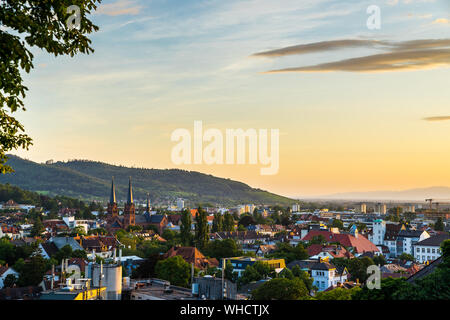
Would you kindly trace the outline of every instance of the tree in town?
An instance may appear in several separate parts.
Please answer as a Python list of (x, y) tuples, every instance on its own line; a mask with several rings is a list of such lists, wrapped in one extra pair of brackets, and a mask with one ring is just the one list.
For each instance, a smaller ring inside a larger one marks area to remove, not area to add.
[(434, 225), (434, 229), (437, 231), (444, 231), (445, 226), (444, 225), (442, 217), (439, 217)]
[(255, 222), (255, 223), (259, 224), (263, 224), (265, 223), (264, 218), (261, 212), (256, 208), (255, 208), (253, 212), (253, 218)]
[(229, 213), (225, 213), (224, 215), (223, 230), (224, 231), (231, 232), (229, 231), (234, 231), (235, 227), (235, 222), (233, 217), (234, 216)]
[(243, 287), (241, 286), (250, 283), (254, 281), (258, 281), (264, 279), (266, 279), (273, 271), (273, 269), (266, 263), (262, 261), (257, 261), (252, 265), (248, 265), (244, 271), (242, 275), (238, 280), (238, 287)]
[(315, 295), (315, 299), (320, 300), (352, 300), (352, 296), (359, 292), (361, 288), (357, 286), (354, 287), (350, 289), (349, 289), (338, 287), (329, 291), (325, 291), (319, 292)]
[(72, 258), (80, 258), (87, 259), (87, 254), (85, 250), (81, 250), (77, 249), (79, 250), (74, 250), (71, 255)]
[(299, 278), (305, 285), (308, 290), (308, 292), (310, 292), (314, 289), (313, 284), (314, 280), (309, 274), (309, 273), (303, 270), (297, 265), (295, 265), (291, 270), (294, 277)]
[(255, 221), (251, 215), (245, 214), (246, 215), (242, 215), (239, 220), (238, 225), (241, 225), (246, 228), (247, 227), (250, 225), (254, 225), (255, 223)]
[(381, 279), (381, 289), (369, 289), (366, 285), (359, 291), (355, 291), (352, 296), (352, 300), (396, 300), (400, 299), (399, 294), (411, 291), (411, 285), (402, 278), (394, 278), (391, 277), (387, 278)]
[(405, 252), (403, 252), (398, 258), (399, 260), (404, 261), (410, 261), (414, 262), (415, 260), (414, 256)]
[(17, 279), (15, 275), (14, 274), (10, 274), (6, 276), (3, 282), (4, 287), (8, 288), (12, 288), (17, 282)]
[(184, 209), (182, 213), (181, 221), (180, 232), (181, 243), (185, 246), (191, 246), (192, 244), (192, 236), (191, 232), (192, 218), (191, 213), (186, 209)]
[(33, 237), (39, 237), (45, 229), (42, 223), (40, 218), (36, 218), (38, 219), (35, 219), (33, 226), (31, 230), (30, 235)]
[(295, 246), (285, 242), (279, 242), (278, 244), (277, 242), (277, 247), (272, 253), (268, 254), (268, 257), (278, 259), (285, 259), (285, 263), (289, 263), (295, 260), (303, 260), (308, 258), (309, 256), (306, 250), (301, 243), (299, 243)]
[(375, 265), (383, 266), (384, 265), (387, 263), (384, 255), (375, 255), (372, 259)]
[[(28, 89), (24, 84), (22, 76), (24, 72), (28, 73), (34, 68), (33, 61), (32, 47), (38, 48), (56, 56), (65, 55), (73, 56), (78, 53), (88, 54), (94, 51), (90, 46), (91, 42), (87, 35), (99, 29), (87, 17), (96, 7), (100, 0), (57, 0), (53, 1), (31, 0), (18, 0), (14, 1), (1, 1), (0, 6), (0, 23), (3, 27), (0, 31), (0, 175), (14, 170), (6, 164), (8, 152), (19, 148), (28, 149), (32, 142), (31, 138), (26, 134), (24, 127), (13, 115), (17, 110), (25, 110), (24, 100)], [(77, 9), (73, 10), (72, 4), (78, 5)]]
[(206, 211), (205, 211), (200, 207), (199, 206), (197, 214), (195, 218), (195, 244), (197, 248), (202, 249), (207, 245), (209, 238), (209, 226), (207, 220), (207, 216)]
[(233, 239), (227, 239), (223, 240), (218, 240), (210, 241), (203, 250), (203, 254), (209, 257), (215, 258), (219, 260), (223, 258), (234, 257), (242, 255), (242, 252), (236, 243)]
[(47, 270), (47, 265), (45, 259), (39, 254), (33, 256), (27, 261), (26, 261), (20, 269), (19, 273), (18, 286), (22, 287), (27, 286), (37, 286), (43, 279), (44, 274)]
[(155, 270), (156, 276), (161, 279), (167, 280), (172, 284), (177, 286), (188, 287), (191, 275), (191, 267), (181, 256), (175, 256), (164, 260), (161, 260), (156, 263)]
[(256, 289), (251, 292), (251, 300), (294, 300), (309, 299), (309, 294), (308, 290), (305, 285), (300, 279), (296, 278), (291, 280), (286, 278), (277, 278), (269, 280)]
[(133, 271), (133, 272), (131, 276), (133, 279), (138, 279), (151, 278), (156, 276), (155, 267), (156, 269), (156, 264), (161, 260), (161, 256), (158, 254), (153, 254), (149, 256)]
[(59, 264), (61, 263), (63, 259), (68, 259), (72, 257), (73, 251), (72, 247), (69, 245), (65, 245), (52, 256), (58, 263)]
[(233, 282), (236, 282), (238, 278), (237, 272), (234, 271), (234, 268), (231, 262), (230, 261), (226, 261), (226, 266), (224, 271), (224, 275), (225, 279), (227, 279)]
[(223, 226), (224, 218), (222, 214), (220, 213), (216, 213), (215, 215), (214, 213), (214, 218), (212, 226), (211, 232), (219, 232), (223, 231)]
[(343, 222), (342, 221), (338, 219), (334, 219), (331, 225), (331, 227), (341, 229), (339, 230), (343, 230), (344, 228)]

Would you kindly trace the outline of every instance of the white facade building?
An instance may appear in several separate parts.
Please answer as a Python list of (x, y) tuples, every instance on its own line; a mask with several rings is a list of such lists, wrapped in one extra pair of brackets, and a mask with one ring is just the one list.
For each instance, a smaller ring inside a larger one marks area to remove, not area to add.
[(183, 210), (185, 206), (184, 201), (183, 199), (179, 198), (179, 200), (178, 198), (176, 202), (177, 210), (179, 211)]
[(369, 234), (369, 240), (377, 246), (384, 246), (388, 247), (390, 253), (388, 255), (389, 258), (397, 257), (403, 253), (414, 254), (413, 247), (417, 242), (422, 241), (430, 237), (430, 235), (425, 231), (411, 229), (407, 229), (404, 225), (386, 223), (385, 221), (378, 219), (373, 222), (372, 234)]
[(432, 261), (438, 259), (442, 254), (440, 246), (442, 242), (450, 238), (450, 236), (446, 234), (440, 234), (423, 240), (418, 242), (414, 246), (414, 257), (417, 262), (424, 263), (427, 261)]

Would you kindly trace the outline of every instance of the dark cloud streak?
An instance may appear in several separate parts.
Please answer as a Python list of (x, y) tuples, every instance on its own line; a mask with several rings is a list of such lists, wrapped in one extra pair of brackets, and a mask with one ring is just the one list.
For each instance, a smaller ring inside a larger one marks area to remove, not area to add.
[(450, 116), (436, 116), (434, 117), (429, 117), (423, 118), (423, 120), (431, 122), (441, 121), (445, 121), (450, 120)]
[(398, 42), (371, 40), (355, 40), (345, 39), (341, 40), (326, 41), (287, 47), (275, 50), (257, 53), (251, 56), (256, 57), (281, 57), (291, 55), (298, 55), (310, 53), (329, 51), (340, 49), (357, 48), (374, 48), (388, 50), (388, 52), (384, 53), (313, 65), (307, 66), (288, 68), (267, 71), (262, 73), (310, 72), (334, 72), (338, 71), (351, 72), (386, 72), (424, 69), (428, 69), (446, 65), (450, 65), (450, 39), (423, 39)]
[(450, 49), (435, 49), (431, 50), (424, 50), (408, 51), (392, 52), (367, 56), (342, 60), (334, 62), (319, 64), (310, 66), (290, 68), (281, 69), (268, 71), (263, 73), (309, 72), (330, 72), (334, 71), (357, 72), (383, 72), (390, 71), (413, 70), (436, 67), (442, 65), (450, 65)]

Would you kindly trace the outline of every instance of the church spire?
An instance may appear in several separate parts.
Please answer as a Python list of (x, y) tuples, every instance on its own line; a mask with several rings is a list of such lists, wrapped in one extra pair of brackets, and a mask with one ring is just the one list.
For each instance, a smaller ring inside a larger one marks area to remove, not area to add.
[(129, 177), (129, 187), (128, 191), (127, 204), (132, 204), (133, 202), (132, 185), (131, 181), (131, 177)]
[(149, 193), (147, 193), (147, 205), (146, 209), (147, 213), (150, 213), (150, 202)]
[(111, 193), (110, 196), (110, 204), (112, 204), (116, 203), (115, 187), (114, 182), (114, 177), (112, 177)]

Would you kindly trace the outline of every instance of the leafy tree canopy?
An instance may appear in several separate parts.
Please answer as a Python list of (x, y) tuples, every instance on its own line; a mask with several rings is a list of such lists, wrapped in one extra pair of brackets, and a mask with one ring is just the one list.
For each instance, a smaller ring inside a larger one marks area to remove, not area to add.
[[(26, 110), (23, 102), (28, 88), (23, 84), (22, 72), (29, 73), (33, 67), (33, 55), (30, 48), (36, 47), (56, 56), (63, 55), (73, 56), (78, 53), (92, 53), (91, 42), (86, 36), (99, 29), (87, 17), (100, 1), (96, 0), (63, 0), (53, 1), (31, 0), (18, 0), (14, 1), (1, 1), (0, 6), (0, 45), (0, 175), (14, 170), (6, 163), (8, 158), (5, 153), (15, 149), (22, 148), (27, 149), (32, 143), (31, 138), (24, 133), (24, 127), (12, 114), (19, 110)], [(68, 11), (68, 6), (77, 5), (80, 10), (80, 23), (78, 29), (69, 27), (68, 18), (73, 25), (73, 11)]]
[(292, 300), (309, 299), (309, 294), (308, 290), (305, 285), (300, 279), (296, 278), (291, 280), (286, 278), (277, 278), (268, 281), (262, 285), (258, 288), (252, 291), (251, 295), (253, 300)]

